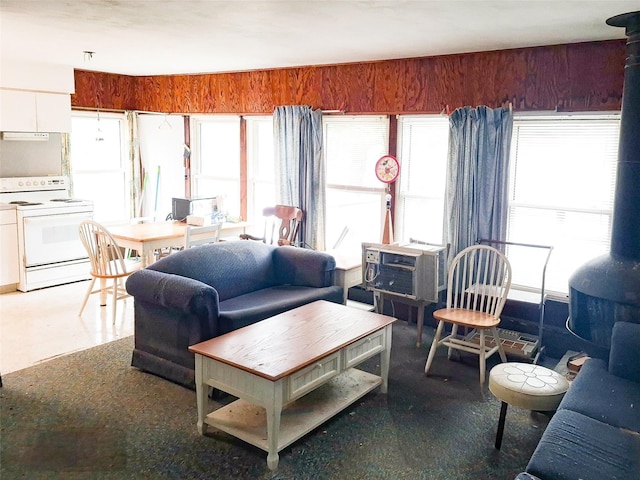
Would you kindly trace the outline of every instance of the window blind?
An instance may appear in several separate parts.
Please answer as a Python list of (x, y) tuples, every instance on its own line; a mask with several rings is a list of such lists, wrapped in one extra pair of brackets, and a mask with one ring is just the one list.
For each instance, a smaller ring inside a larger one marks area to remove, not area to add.
[(247, 173), (248, 219), (256, 229), (253, 233), (263, 234), (258, 225), (263, 221), (262, 212), (265, 207), (272, 206), (276, 203), (273, 119), (273, 116), (252, 116), (246, 118), (247, 142)]
[[(619, 131), (619, 116), (561, 116), (551, 118), (515, 117), (511, 155), (510, 199), (507, 237), (509, 241), (550, 245), (554, 247), (547, 271), (547, 290), (564, 294), (568, 292), (568, 278), (583, 263), (609, 250), (614, 195)], [(510, 256), (513, 269), (513, 285), (533, 289), (540, 286), (539, 269), (528, 255)]]
[(193, 149), (192, 178), (193, 196), (201, 197), (214, 196), (219, 197), (218, 203), (222, 212), (234, 216), (240, 216), (240, 116), (212, 116), (210, 117), (195, 117), (195, 141), (192, 145)]
[(363, 116), (323, 116), (324, 151), (326, 167), (326, 243), (329, 249), (340, 236), (344, 227), (349, 227), (349, 233), (340, 246), (347, 248), (361, 248), (361, 242), (379, 242), (381, 238), (381, 231), (385, 202), (385, 185), (378, 181), (374, 172), (375, 164), (380, 157), (388, 153), (389, 124), (387, 116), (361, 115)]
[(396, 240), (408, 241), (413, 238), (432, 243), (441, 244), (443, 240), (443, 223), (449, 126), (448, 117), (440, 115), (427, 115), (423, 116), (400, 116), (398, 123), (398, 154), (401, 165), (401, 171), (399, 183), (396, 189)]

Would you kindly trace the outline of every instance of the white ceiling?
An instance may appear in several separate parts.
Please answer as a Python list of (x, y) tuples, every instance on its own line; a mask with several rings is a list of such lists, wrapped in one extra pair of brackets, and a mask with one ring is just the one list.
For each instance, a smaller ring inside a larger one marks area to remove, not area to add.
[[(624, 29), (606, 26), (605, 21), (610, 16), (640, 9), (638, 0), (394, 0), (122, 0), (0, 0), (1, 55), (3, 60), (16, 58), (24, 61), (70, 65), (75, 68), (132, 75), (226, 72), (414, 57), (624, 38)], [(90, 60), (82, 51), (95, 51)]]

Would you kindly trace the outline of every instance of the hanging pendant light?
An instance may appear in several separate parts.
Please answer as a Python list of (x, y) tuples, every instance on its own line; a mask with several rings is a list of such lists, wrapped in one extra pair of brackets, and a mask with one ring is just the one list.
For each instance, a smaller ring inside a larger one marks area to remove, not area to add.
[(100, 142), (104, 141), (104, 136), (101, 128), (100, 121), (100, 113), (98, 109), (97, 114), (97, 126), (95, 140), (96, 142)]

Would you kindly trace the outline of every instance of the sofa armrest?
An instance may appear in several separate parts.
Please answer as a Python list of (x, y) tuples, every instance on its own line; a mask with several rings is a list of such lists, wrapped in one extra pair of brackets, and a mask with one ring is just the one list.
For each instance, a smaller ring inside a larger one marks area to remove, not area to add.
[(299, 286), (322, 287), (327, 287), (333, 285), (335, 266), (335, 259), (330, 255), (325, 253), (303, 248), (290, 246), (282, 246), (275, 249), (273, 253), (273, 261), (277, 279), (279, 283)]
[(136, 301), (144, 302), (166, 308), (176, 309), (188, 314), (192, 313), (215, 321), (218, 317), (219, 309), (218, 292), (212, 287), (194, 279), (147, 269), (143, 269), (129, 276), (126, 282), (126, 288), (128, 293), (133, 296)]
[(609, 373), (616, 376), (640, 383), (640, 324), (619, 321), (614, 324), (611, 340), (611, 347), (609, 355)]

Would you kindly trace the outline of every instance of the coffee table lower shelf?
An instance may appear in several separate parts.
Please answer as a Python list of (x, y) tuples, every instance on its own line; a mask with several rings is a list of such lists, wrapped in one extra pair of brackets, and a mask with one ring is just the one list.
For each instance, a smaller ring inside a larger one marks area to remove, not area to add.
[[(383, 383), (381, 377), (353, 368), (335, 377), (311, 392), (287, 405), (282, 409), (277, 447), (278, 452), (305, 435)], [(269, 452), (266, 412), (264, 408), (252, 404), (242, 399), (237, 400), (207, 415), (204, 420), (206, 424), (240, 439), (261, 449)]]

